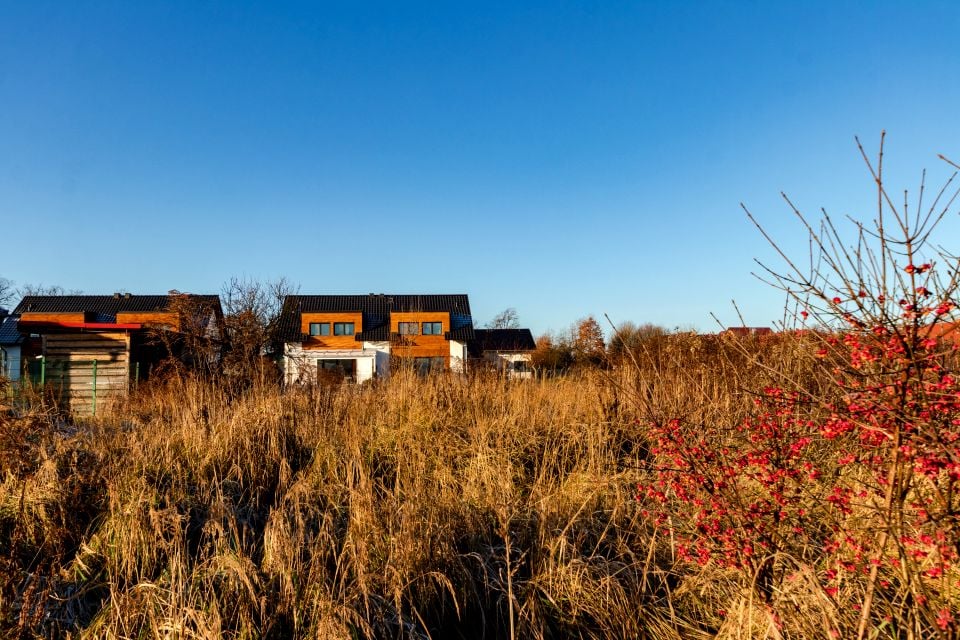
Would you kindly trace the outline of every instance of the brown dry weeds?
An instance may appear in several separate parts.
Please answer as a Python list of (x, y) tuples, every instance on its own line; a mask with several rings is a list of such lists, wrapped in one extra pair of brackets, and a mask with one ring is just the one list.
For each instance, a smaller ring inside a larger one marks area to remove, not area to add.
[[(129, 404), (95, 420), (64, 422), (37, 402), (0, 418), (0, 629), (6, 637), (387, 638), (580, 638), (815, 637), (854, 624), (800, 573), (777, 603), (781, 626), (772, 626), (770, 612), (751, 600), (743, 579), (715, 567), (693, 568), (676, 566), (670, 537), (655, 531), (636, 505), (636, 484), (645, 478), (644, 422), (654, 413), (728, 422), (739, 420), (751, 406), (751, 393), (773, 375), (769, 366), (720, 341), (679, 335), (619, 368), (516, 383), (493, 376), (419, 378), (402, 374), (377, 385), (281, 389), (261, 385), (234, 398), (213, 382), (178, 377), (143, 388)], [(763, 353), (774, 369), (803, 377), (802, 360), (793, 357), (790, 344), (772, 344)]]

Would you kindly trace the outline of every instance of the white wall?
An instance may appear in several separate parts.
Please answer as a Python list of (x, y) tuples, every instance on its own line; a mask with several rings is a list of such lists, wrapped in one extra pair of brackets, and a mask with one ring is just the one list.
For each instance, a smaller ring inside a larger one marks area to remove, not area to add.
[(388, 377), (390, 373), (390, 343), (386, 341), (380, 342), (363, 342), (364, 350), (371, 350), (375, 351), (375, 375), (378, 377)]
[(371, 356), (364, 357), (356, 359), (356, 381), (359, 383), (373, 379), (375, 375), (375, 356), (371, 354)]
[(12, 381), (16, 381), (20, 379), (21, 356), (21, 346), (9, 346), (0, 348), (0, 376), (6, 377)]
[(377, 373), (378, 350), (372, 349), (332, 350), (302, 350), (302, 343), (285, 343), (282, 364), (286, 384), (315, 382), (317, 378), (317, 361), (325, 359), (333, 359), (354, 360), (356, 364), (356, 382), (360, 383), (372, 379)]
[(465, 364), (467, 360), (467, 348), (466, 344), (451, 339), (450, 344), (450, 367), (451, 371), (462, 373), (465, 372)]
[[(483, 358), (492, 362), (498, 371), (506, 371), (509, 378), (531, 378), (533, 372), (529, 371), (532, 360), (532, 354), (525, 352), (500, 352), (486, 351)], [(514, 362), (526, 362), (528, 371), (514, 371)]]
[(215, 311), (211, 311), (208, 320), (207, 318), (205, 337), (212, 340), (219, 340), (221, 336), (220, 328), (217, 319)]

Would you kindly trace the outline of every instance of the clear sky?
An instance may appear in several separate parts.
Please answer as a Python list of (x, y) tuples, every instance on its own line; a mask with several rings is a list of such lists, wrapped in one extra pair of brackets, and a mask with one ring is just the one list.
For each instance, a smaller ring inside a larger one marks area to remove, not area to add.
[[(56, 284), (90, 293), (187, 291), (216, 293), (230, 276), (289, 277), (306, 293), (468, 293), (479, 324), (509, 306), (536, 332), (563, 328), (585, 314), (713, 331), (712, 311), (727, 323), (738, 323), (729, 300), (736, 299), (750, 325), (768, 324), (782, 315), (782, 296), (751, 277), (754, 257), (776, 260), (738, 206), (743, 200), (794, 255), (804, 255), (805, 241), (778, 194), (784, 189), (806, 210), (871, 216), (876, 197), (852, 139), (858, 133), (872, 150), (886, 128), (890, 183), (914, 189), (925, 166), (935, 182), (949, 175), (937, 152), (960, 159), (960, 5), (955, 2), (335, 2), (0, 2), (0, 275), (20, 283)], [(943, 242), (957, 249), (960, 233), (948, 224)]]

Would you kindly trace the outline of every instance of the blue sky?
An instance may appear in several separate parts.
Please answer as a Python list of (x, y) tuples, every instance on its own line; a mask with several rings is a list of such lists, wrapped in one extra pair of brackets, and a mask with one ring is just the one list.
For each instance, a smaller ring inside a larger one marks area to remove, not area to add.
[[(92, 293), (185, 291), (216, 292), (229, 277), (290, 278), (306, 293), (466, 292), (480, 324), (511, 305), (536, 332), (561, 329), (585, 314), (713, 331), (712, 311), (726, 323), (738, 323), (730, 301), (735, 298), (749, 324), (764, 325), (782, 316), (783, 296), (752, 278), (753, 257), (778, 262), (738, 206), (744, 201), (793, 255), (803, 256), (806, 242), (778, 195), (785, 190), (805, 210), (872, 216), (873, 188), (852, 139), (858, 133), (872, 151), (886, 128), (890, 185), (914, 190), (925, 167), (934, 183), (950, 174), (936, 153), (960, 158), (960, 58), (956, 47), (960, 10), (955, 3), (893, 2), (622, 2), (572, 3), (350, 2), (0, 2), (0, 275), (20, 283), (56, 284)], [(955, 249), (960, 235), (952, 219), (940, 241)]]

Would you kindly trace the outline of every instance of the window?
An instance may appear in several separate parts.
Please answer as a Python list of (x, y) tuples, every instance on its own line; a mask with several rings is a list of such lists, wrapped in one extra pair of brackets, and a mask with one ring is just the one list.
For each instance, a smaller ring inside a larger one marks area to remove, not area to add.
[(356, 373), (356, 360), (350, 359), (322, 359), (317, 361), (318, 382), (330, 381), (331, 382), (344, 379), (354, 380)]
[(334, 336), (350, 336), (354, 335), (354, 322), (338, 322), (334, 324)]
[(420, 375), (426, 375), (432, 372), (442, 370), (445, 368), (446, 360), (442, 355), (438, 357), (417, 357), (413, 358), (413, 365), (416, 372)]
[(515, 372), (526, 372), (530, 371), (529, 365), (527, 361), (523, 360), (517, 360), (512, 363), (512, 367)]
[(418, 322), (398, 322), (398, 331), (400, 335), (418, 335)]
[(312, 336), (330, 336), (330, 323), (310, 323), (309, 328), (309, 334)]
[(422, 325), (422, 331), (423, 335), (442, 335), (442, 322), (423, 322)]

